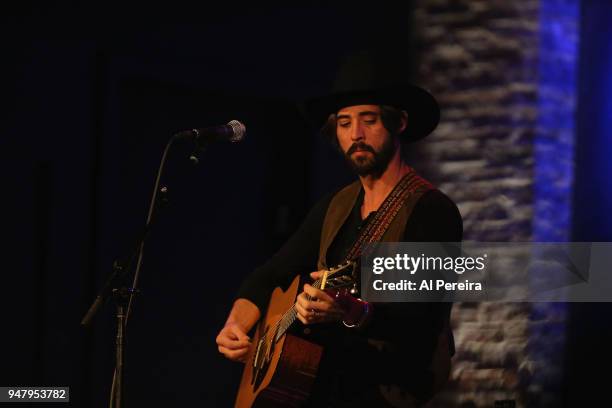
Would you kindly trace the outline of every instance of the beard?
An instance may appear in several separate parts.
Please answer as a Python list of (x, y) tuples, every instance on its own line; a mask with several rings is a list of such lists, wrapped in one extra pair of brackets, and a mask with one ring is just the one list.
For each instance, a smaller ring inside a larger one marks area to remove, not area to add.
[[(393, 138), (389, 137), (384, 142), (379, 151), (377, 151), (372, 147), (362, 142), (354, 143), (344, 154), (345, 159), (351, 168), (360, 176), (371, 176), (375, 178), (379, 178), (387, 168), (397, 149), (397, 147), (393, 142)], [(371, 153), (371, 155), (352, 157), (352, 154), (356, 151), (367, 151)]]

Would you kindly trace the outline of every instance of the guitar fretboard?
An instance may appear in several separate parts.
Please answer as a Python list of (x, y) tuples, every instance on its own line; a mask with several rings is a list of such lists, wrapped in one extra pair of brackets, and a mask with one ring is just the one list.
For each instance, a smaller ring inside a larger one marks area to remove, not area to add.
[[(294, 304), (290, 309), (285, 312), (279, 321), (276, 326), (274, 338), (274, 342), (276, 342), (282, 337), (297, 318), (297, 312)], [(318, 279), (310, 285), (318, 289), (321, 289), (322, 279)]]

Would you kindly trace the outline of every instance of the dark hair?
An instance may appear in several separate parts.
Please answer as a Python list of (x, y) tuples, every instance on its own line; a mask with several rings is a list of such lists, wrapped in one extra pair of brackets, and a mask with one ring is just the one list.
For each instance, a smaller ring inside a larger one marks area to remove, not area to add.
[[(386, 105), (379, 105), (381, 112), (381, 120), (383, 125), (392, 137), (398, 135), (402, 122), (404, 111), (398, 109), (392, 106)], [(337, 124), (337, 116), (335, 112), (329, 115), (327, 120), (321, 128), (320, 133), (329, 140), (332, 145), (338, 149), (340, 149), (338, 142), (336, 130)], [(401, 138), (400, 137), (401, 155), (403, 159), (405, 157), (406, 141)]]

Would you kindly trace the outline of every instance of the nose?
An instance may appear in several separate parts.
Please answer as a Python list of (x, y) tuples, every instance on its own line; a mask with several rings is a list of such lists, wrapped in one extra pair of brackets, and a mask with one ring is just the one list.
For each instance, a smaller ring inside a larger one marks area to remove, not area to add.
[(364, 140), (365, 136), (362, 125), (361, 125), (360, 121), (355, 121), (355, 124), (351, 127), (350, 132), (350, 136), (352, 141), (355, 142), (360, 140)]

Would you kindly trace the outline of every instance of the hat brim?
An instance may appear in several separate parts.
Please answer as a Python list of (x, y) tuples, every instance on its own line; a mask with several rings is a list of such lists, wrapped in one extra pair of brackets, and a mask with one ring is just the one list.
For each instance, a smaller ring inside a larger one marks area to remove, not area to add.
[(375, 105), (389, 105), (406, 111), (408, 115), (408, 124), (401, 136), (405, 141), (414, 141), (422, 139), (431, 133), (439, 123), (440, 111), (438, 103), (430, 93), (419, 87), (407, 84), (401, 84), (391, 88), (358, 90), (336, 93), (322, 97), (314, 98), (303, 104), (304, 113), (313, 127), (321, 128), (327, 120), (330, 114), (337, 113), (340, 109), (350, 106), (370, 104)]

